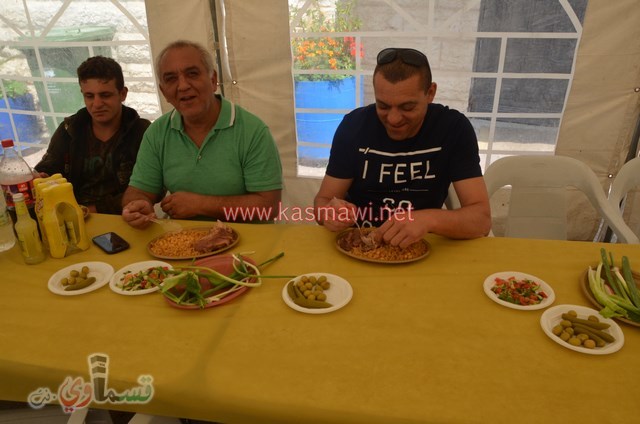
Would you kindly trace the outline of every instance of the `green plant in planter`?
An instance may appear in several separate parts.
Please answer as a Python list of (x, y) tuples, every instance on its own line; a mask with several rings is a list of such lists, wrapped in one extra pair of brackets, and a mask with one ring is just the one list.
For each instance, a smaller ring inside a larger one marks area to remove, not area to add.
[[(8, 98), (16, 98), (21, 97), (28, 93), (27, 86), (26, 82), (21, 81), (9, 80), (3, 80), (4, 91)], [(0, 90), (0, 99), (4, 99), (4, 93)]]
[[(334, 37), (328, 35), (319, 37), (292, 37), (293, 68), (300, 70), (351, 70), (355, 69), (357, 49), (354, 36)], [(290, 8), (290, 22), (294, 23), (298, 18), (299, 20), (295, 27), (296, 32), (315, 33), (349, 32), (359, 29), (362, 21), (354, 15), (356, 0), (337, 0), (335, 4), (335, 17), (328, 17), (323, 11), (319, 0), (314, 0), (301, 17), (302, 10), (295, 7)], [(339, 81), (349, 76), (342, 74), (296, 74), (294, 77), (295, 81)], [(361, 57), (364, 52), (360, 51)]]

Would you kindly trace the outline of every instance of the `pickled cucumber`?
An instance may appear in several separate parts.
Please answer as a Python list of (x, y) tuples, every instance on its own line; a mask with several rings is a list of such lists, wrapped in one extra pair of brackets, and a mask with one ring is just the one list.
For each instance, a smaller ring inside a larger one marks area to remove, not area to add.
[(304, 298), (295, 298), (297, 299), (293, 299), (294, 303), (300, 306), (307, 308), (317, 309), (322, 308), (327, 308), (333, 306), (333, 305), (325, 301), (313, 300), (308, 299)]
[(77, 278), (75, 284), (65, 286), (64, 290), (67, 291), (72, 291), (82, 289), (87, 287), (92, 284), (96, 281), (96, 277), (90, 277), (85, 279), (81, 279)]
[(562, 314), (560, 323), (552, 328), (552, 333), (559, 337), (564, 341), (574, 346), (580, 346), (589, 349), (593, 349), (597, 347), (604, 347), (607, 343), (611, 343), (615, 342), (615, 338), (610, 334), (604, 330), (611, 326), (607, 323), (600, 322), (595, 316), (590, 316), (586, 319), (579, 318), (574, 310), (567, 313)]
[(334, 306), (326, 301), (327, 297), (323, 290), (330, 289), (330, 284), (327, 280), (327, 277), (323, 275), (319, 277), (311, 276), (302, 276), (297, 280), (293, 280), (288, 283), (286, 288), (289, 298), (296, 304), (303, 307), (316, 309), (319, 308), (326, 308)]

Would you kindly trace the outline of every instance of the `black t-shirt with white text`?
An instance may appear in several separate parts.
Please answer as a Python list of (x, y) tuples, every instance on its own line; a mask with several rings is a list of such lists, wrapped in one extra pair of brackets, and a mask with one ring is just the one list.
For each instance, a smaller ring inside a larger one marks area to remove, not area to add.
[(431, 103), (428, 107), (424, 122), (416, 136), (400, 141), (390, 139), (376, 113), (375, 104), (359, 108), (346, 115), (335, 133), (326, 174), (333, 177), (353, 180), (346, 199), (359, 207), (360, 221), (368, 221), (374, 225), (378, 225), (389, 216), (389, 211), (397, 208), (418, 210), (429, 208), (441, 208), (447, 196), (448, 188), (451, 182), (482, 176), (476, 135), (470, 122), (464, 115), (443, 105)]

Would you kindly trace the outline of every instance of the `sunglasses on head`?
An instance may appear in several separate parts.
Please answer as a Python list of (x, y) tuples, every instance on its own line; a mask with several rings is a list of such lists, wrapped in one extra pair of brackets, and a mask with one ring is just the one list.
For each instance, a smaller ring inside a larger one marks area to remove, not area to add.
[(403, 63), (416, 67), (429, 66), (427, 57), (421, 52), (417, 50), (409, 48), (386, 48), (379, 52), (377, 56), (377, 65), (384, 65), (392, 62), (399, 57)]

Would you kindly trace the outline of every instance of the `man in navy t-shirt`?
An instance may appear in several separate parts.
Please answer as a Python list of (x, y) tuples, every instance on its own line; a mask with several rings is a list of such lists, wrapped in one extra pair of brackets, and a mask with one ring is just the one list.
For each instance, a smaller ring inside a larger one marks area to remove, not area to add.
[[(340, 231), (352, 225), (356, 219), (361, 223), (379, 226), (378, 234), (388, 243), (405, 247), (431, 233), (459, 239), (482, 237), (488, 234), (491, 224), (489, 201), (481, 170), (476, 136), (470, 123), (464, 115), (443, 105), (432, 103), (438, 87), (432, 81), (428, 60), (424, 54), (414, 49), (388, 48), (379, 52), (373, 78), (376, 103), (353, 111), (345, 116), (335, 134), (326, 173), (315, 199), (317, 221), (332, 231)], [(461, 208), (453, 210), (442, 209), (451, 182), (461, 203)]]

